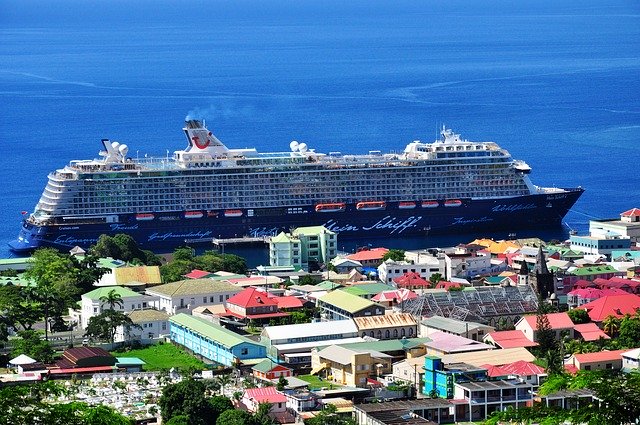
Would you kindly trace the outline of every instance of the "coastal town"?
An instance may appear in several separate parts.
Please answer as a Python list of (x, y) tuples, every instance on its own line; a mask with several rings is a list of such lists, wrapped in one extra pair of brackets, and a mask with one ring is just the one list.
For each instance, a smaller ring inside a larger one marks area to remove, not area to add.
[(571, 233), (567, 240), (544, 241), (537, 238), (497, 240), (477, 239), (453, 246), (406, 250), (367, 246), (348, 254), (338, 250), (340, 234), (322, 226), (299, 227), (267, 239), (270, 263), (248, 270), (245, 259), (213, 249), (200, 254), (186, 245), (163, 257), (140, 249), (128, 235), (103, 236), (89, 249), (76, 247), (65, 253), (42, 247), (30, 256), (0, 260), (0, 333), (4, 366), (0, 374), (0, 401), (4, 414), (0, 423), (28, 423), (30, 418), (78, 417), (77, 423), (194, 424), (320, 424), (417, 425), (467, 423), (536, 423), (545, 418), (561, 423), (636, 423), (640, 418), (640, 208), (632, 208), (611, 219), (590, 221), (588, 234)]

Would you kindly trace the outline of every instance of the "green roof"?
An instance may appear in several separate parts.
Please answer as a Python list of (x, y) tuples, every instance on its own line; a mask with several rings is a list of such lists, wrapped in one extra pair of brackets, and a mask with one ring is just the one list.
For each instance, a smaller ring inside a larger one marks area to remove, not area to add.
[(278, 366), (281, 366), (286, 368), (289, 369), (287, 366), (281, 365), (267, 358), (266, 358), (251, 368), (260, 372), (266, 373)]
[(335, 233), (323, 226), (308, 226), (306, 227), (299, 227), (293, 230), (292, 234), (295, 235), (299, 234), (308, 235), (330, 234)]
[(121, 298), (134, 297), (139, 297), (143, 295), (130, 289), (120, 286), (108, 286), (106, 287), (100, 287), (82, 295), (84, 297), (88, 298), (92, 300), (98, 300), (102, 297), (106, 297), (111, 291), (115, 291), (116, 294), (120, 295)]
[(20, 274), (16, 277), (0, 276), (0, 286), (12, 285), (24, 287), (29, 286), (36, 286), (35, 282), (24, 279), (22, 274)]
[[(147, 289), (148, 293), (155, 293), (171, 297), (206, 294), (222, 292), (240, 292), (241, 288), (230, 283), (220, 280), (216, 280), (208, 278), (202, 279), (188, 279), (169, 283), (157, 286)], [(225, 279), (229, 278), (228, 275)]]
[(109, 257), (105, 257), (103, 258), (99, 258), (97, 262), (97, 266), (100, 267), (112, 269), (120, 267), (126, 266), (126, 262), (121, 260), (114, 259)]
[(318, 283), (320, 284), (315, 285), (315, 287), (327, 290), (332, 290), (343, 287), (341, 286), (344, 286), (340, 284), (329, 280), (325, 280), (325, 281)]
[(170, 317), (168, 321), (182, 326), (202, 336), (218, 343), (227, 348), (231, 348), (242, 343), (246, 343), (254, 345), (262, 345), (257, 342), (247, 338), (211, 322), (207, 320), (182, 313)]
[(32, 260), (32, 257), (16, 257), (12, 258), (6, 258), (0, 259), (0, 265), (5, 266), (10, 266), (12, 265), (21, 266), (22, 269), (26, 268)]
[(395, 288), (385, 284), (381, 283), (369, 283), (367, 284), (358, 284), (352, 285), (342, 289), (344, 291), (349, 293), (353, 295), (362, 296), (370, 295), (374, 296), (384, 291), (394, 290)]
[(281, 232), (276, 236), (271, 238), (270, 242), (275, 243), (287, 243), (291, 241), (291, 239), (286, 233), (282, 232)]
[(580, 267), (575, 269), (571, 273), (576, 276), (584, 276), (595, 275), (605, 273), (614, 273), (619, 272), (614, 267), (607, 265), (602, 266), (584, 267)]
[(360, 342), (344, 344), (333, 344), (346, 348), (358, 351), (359, 350), (371, 350), (383, 352), (398, 351), (410, 349), (421, 345), (428, 342), (433, 341), (429, 338), (426, 337), (422, 338), (410, 338), (374, 341), (366, 342)]
[(116, 365), (126, 365), (130, 366), (139, 365), (141, 366), (146, 364), (147, 363), (143, 360), (139, 358), (135, 357), (116, 357)]
[(317, 299), (318, 300), (334, 306), (353, 314), (374, 305), (380, 305), (356, 295), (353, 295), (340, 289), (328, 293)]

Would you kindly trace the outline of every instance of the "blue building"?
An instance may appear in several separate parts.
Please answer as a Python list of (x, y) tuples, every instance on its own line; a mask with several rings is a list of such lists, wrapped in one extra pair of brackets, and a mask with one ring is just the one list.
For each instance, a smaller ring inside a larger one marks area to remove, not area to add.
[(266, 358), (266, 350), (265, 346), (204, 319), (181, 313), (169, 318), (170, 326), (170, 337), (172, 341), (185, 347), (194, 353), (214, 362), (227, 366), (233, 366), (244, 360)]
[(485, 381), (487, 378), (487, 370), (464, 363), (453, 363), (445, 365), (439, 357), (425, 355), (424, 372), (424, 385), (423, 394), (430, 395), (433, 390), (437, 391), (438, 397), (450, 399), (454, 396), (454, 383)]

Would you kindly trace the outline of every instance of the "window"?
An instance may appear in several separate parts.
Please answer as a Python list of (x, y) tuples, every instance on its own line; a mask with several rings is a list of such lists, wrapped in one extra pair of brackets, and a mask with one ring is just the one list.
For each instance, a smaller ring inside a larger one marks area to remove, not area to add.
[(147, 306), (147, 302), (143, 302), (142, 304), (143, 308), (146, 308)]
[(247, 355), (248, 353), (248, 348), (242, 348), (241, 351), (241, 355)]
[(219, 298), (219, 302), (222, 303), (224, 298), (223, 299), (223, 295), (220, 295)]
[(207, 297), (205, 297), (207, 296), (203, 297), (203, 303), (206, 303), (207, 301)]
[(213, 303), (214, 301), (214, 297), (212, 296), (210, 296), (210, 302)]
[(390, 332), (391, 331), (387, 330), (385, 332), (385, 338), (388, 338), (386, 339), (390, 338)]
[(586, 365), (585, 368), (585, 370), (589, 371), (590, 369), (591, 371), (591, 366), (590, 365)]
[(167, 324), (168, 323), (164, 322), (162, 324), (162, 330), (166, 330)]

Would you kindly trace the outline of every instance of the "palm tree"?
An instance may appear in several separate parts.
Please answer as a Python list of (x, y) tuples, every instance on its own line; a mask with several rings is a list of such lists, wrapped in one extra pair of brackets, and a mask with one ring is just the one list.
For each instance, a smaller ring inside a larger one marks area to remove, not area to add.
[(603, 322), (603, 329), (605, 333), (612, 337), (618, 333), (620, 326), (620, 319), (615, 317), (616, 316), (608, 315)]
[(220, 375), (217, 377), (217, 381), (221, 388), (221, 395), (224, 395), (225, 386), (229, 385), (232, 381), (232, 379), (231, 375), (227, 374), (222, 374), (224, 375)]
[(124, 302), (121, 295), (117, 293), (115, 289), (111, 289), (106, 295), (99, 298), (101, 304), (105, 304), (109, 305), (109, 309), (114, 310), (116, 305), (122, 308), (124, 306)]

